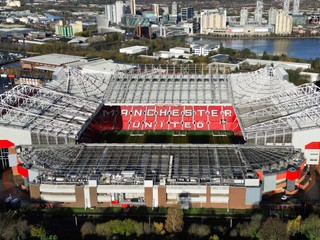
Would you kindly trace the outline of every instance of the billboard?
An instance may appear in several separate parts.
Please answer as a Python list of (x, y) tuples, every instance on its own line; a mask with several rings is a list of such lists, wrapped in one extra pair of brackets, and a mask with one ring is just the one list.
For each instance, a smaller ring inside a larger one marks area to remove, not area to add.
[(229, 105), (198, 105), (194, 106), (190, 105), (132, 105), (122, 105), (120, 106), (105, 106), (93, 122), (94, 124), (99, 126), (99, 129), (103, 131), (112, 130), (149, 130), (151, 131), (156, 130), (160, 131), (177, 130), (191, 131), (192, 130), (204, 131), (225, 130), (232, 131), (239, 134), (241, 131), (233, 106)]

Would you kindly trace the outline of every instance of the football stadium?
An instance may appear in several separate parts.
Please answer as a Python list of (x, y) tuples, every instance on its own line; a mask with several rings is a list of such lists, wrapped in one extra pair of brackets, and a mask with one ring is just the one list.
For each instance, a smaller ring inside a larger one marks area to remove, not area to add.
[(0, 112), (0, 127), (2, 142), (1, 148), (3, 165), (11, 167), (13, 172), (22, 176), (24, 186), (29, 190), (31, 199), (72, 207), (90, 207), (129, 206), (165, 207), (178, 204), (185, 208), (192, 207), (246, 209), (260, 203), (263, 194), (271, 194), (284, 191), (293, 193), (304, 186), (309, 165), (318, 165), (319, 159), (320, 111), (320, 88), (313, 83), (295, 86), (284, 79), (281, 67), (266, 66), (255, 72), (227, 74), (216, 66), (165, 65), (161, 66), (149, 65), (116, 65), (114, 72), (84, 68), (80, 63), (56, 68), (52, 81), (40, 88), (32, 85), (20, 85), (1, 95)]

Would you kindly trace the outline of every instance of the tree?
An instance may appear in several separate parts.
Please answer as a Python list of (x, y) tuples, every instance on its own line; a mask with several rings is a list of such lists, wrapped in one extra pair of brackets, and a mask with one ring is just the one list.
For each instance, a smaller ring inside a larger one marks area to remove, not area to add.
[(202, 224), (198, 224), (195, 223), (191, 224), (188, 230), (188, 234), (191, 235), (201, 238), (202, 238), (209, 235), (211, 233), (210, 226)]
[(144, 223), (140, 222), (134, 221), (134, 226), (133, 224), (134, 230), (134, 231), (137, 237), (139, 237), (145, 233), (144, 230)]
[(266, 51), (264, 51), (262, 56), (261, 59), (266, 60), (270, 60), (270, 57)]
[(233, 237), (240, 236), (244, 238), (250, 238), (254, 239), (257, 238), (257, 234), (261, 226), (261, 224), (263, 216), (259, 214), (256, 214), (251, 217), (251, 221), (249, 222), (239, 223), (231, 230), (230, 235), (231, 236)]
[(103, 236), (107, 238), (111, 238), (112, 236), (117, 235), (121, 236), (128, 237), (134, 234), (138, 237), (144, 234), (145, 234), (145, 229), (147, 230), (149, 229), (144, 226), (144, 223), (142, 223), (135, 221), (131, 219), (125, 219), (124, 221), (118, 220), (112, 220), (105, 223), (97, 224), (95, 230), (96, 234), (99, 236)]
[(30, 230), (30, 235), (32, 238), (43, 239), (45, 236), (46, 238), (46, 230), (43, 226), (39, 225), (35, 225), (37, 226), (32, 226)]
[(259, 239), (264, 240), (288, 240), (289, 238), (289, 236), (287, 232), (287, 228), (286, 224), (282, 222), (279, 218), (274, 218), (270, 217), (263, 223), (258, 233)]
[(156, 234), (164, 235), (165, 233), (164, 224), (161, 222), (157, 223), (159, 222), (153, 222), (153, 224), (154, 230)]
[(219, 240), (220, 239), (218, 235), (215, 234), (208, 239), (210, 240)]
[(169, 209), (168, 207), (165, 223), (165, 228), (167, 232), (172, 233), (177, 232), (181, 232), (183, 229), (184, 222), (183, 219), (183, 211), (181, 208), (177, 207), (170, 207)]
[(241, 226), (243, 227), (239, 229), (240, 236), (245, 237), (247, 237), (256, 238), (260, 227), (261, 227), (261, 224), (263, 216), (259, 214), (256, 214), (251, 217), (251, 221), (249, 223), (245, 223)]
[(312, 214), (302, 222), (301, 227), (301, 232), (310, 240), (315, 240), (319, 239), (320, 233), (320, 219), (318, 215)]
[(108, 238), (112, 237), (114, 233), (113, 234), (112, 222), (122, 222), (119, 220), (112, 220), (114, 221), (110, 221), (105, 223), (97, 224), (96, 227), (96, 234), (99, 236), (103, 236)]
[(298, 216), (294, 219), (293, 220), (289, 220), (287, 223), (287, 230), (290, 236), (293, 236), (301, 231), (301, 221), (302, 219), (300, 215)]
[(311, 82), (310, 81), (310, 77), (305, 75), (300, 75), (301, 69), (298, 69), (294, 70), (286, 70), (289, 76), (289, 82), (291, 82), (295, 85), (298, 86), (303, 84)]
[(80, 231), (83, 238), (85, 238), (86, 235), (90, 235), (95, 233), (95, 225), (92, 223), (87, 221), (87, 222), (84, 223), (81, 227)]
[(24, 220), (16, 215), (16, 213), (9, 211), (9, 212), (0, 214), (0, 237), (3, 239), (25, 239), (27, 238), (27, 234), (29, 231), (29, 227), (26, 220)]
[(58, 240), (58, 239), (57, 235), (48, 235), (42, 238), (40, 239), (43, 240)]

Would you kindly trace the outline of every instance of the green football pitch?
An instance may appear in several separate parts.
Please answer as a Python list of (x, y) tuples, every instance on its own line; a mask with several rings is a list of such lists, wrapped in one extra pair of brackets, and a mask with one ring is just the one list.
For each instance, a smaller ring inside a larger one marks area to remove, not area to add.
[(206, 144), (238, 144), (243, 143), (243, 137), (234, 136), (232, 131), (227, 131), (107, 131), (101, 135), (101, 142), (108, 143), (149, 143), (170, 144), (168, 143), (177, 144), (185, 144), (189, 143)]

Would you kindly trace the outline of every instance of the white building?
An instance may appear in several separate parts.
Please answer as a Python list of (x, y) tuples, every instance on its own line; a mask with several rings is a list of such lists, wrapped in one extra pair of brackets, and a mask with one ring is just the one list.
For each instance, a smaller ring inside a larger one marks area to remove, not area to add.
[(97, 17), (97, 29), (99, 34), (104, 33), (104, 29), (109, 27), (110, 26), (110, 22), (107, 16), (105, 15), (100, 15), (98, 16)]
[(130, 11), (131, 15), (135, 15), (136, 13), (136, 5), (135, 0), (130, 0)]
[(300, 0), (293, 0), (293, 14), (295, 15), (299, 14), (299, 10)]
[(163, 10), (163, 14), (161, 15), (169, 15), (169, 7), (167, 6), (162, 6), (161, 9)]
[(248, 9), (246, 8), (242, 8), (240, 12), (240, 25), (243, 26), (248, 24)]
[(173, 16), (177, 16), (178, 14), (178, 6), (176, 2), (173, 2), (172, 4), (172, 8), (171, 15)]
[(282, 35), (287, 35), (292, 33), (293, 23), (292, 15), (291, 17), (289, 14), (282, 10), (278, 10), (277, 12), (276, 19), (275, 30), (275, 34)]
[(121, 53), (124, 53), (130, 55), (139, 53), (144, 52), (145, 52), (150, 48), (147, 46), (130, 46), (132, 47), (123, 48), (119, 49), (120, 54)]
[(115, 19), (117, 21), (114, 21), (118, 24), (119, 24), (121, 23), (121, 19), (124, 14), (124, 5), (123, 1), (116, 1), (115, 6), (115, 14), (116, 12), (115, 16), (116, 14)]
[(273, 31), (274, 33), (274, 27), (269, 25), (262, 26), (258, 25), (254, 25), (248, 24), (250, 25), (240, 26), (231, 26), (227, 28), (226, 34), (233, 35), (259, 35), (263, 36), (271, 34)]
[(273, 7), (271, 7), (268, 11), (268, 24), (271, 25), (275, 25), (276, 21), (277, 9)]
[(192, 22), (184, 22), (182, 25), (183, 31), (189, 35), (193, 35), (194, 33), (194, 23)]
[(21, 2), (19, 1), (11, 0), (7, 0), (6, 3), (7, 7), (21, 7)]
[(208, 56), (210, 52), (215, 51), (217, 51), (220, 47), (220, 45), (216, 45), (202, 44), (191, 44), (190, 46), (192, 54), (198, 56)]
[(307, 162), (308, 165), (317, 165), (319, 164), (320, 156), (320, 142), (311, 142), (305, 146), (305, 155)]
[(254, 15), (255, 19), (255, 23), (257, 23), (259, 25), (263, 24), (262, 23), (262, 16), (263, 6), (263, 2), (259, 0), (256, 3), (256, 7)]
[(107, 17), (111, 23), (116, 23), (116, 8), (114, 4), (109, 4), (111, 5), (107, 5), (106, 9), (107, 11), (106, 13)]
[(170, 48), (169, 51), (175, 53), (179, 54), (190, 53), (190, 49), (189, 48), (179, 47), (173, 47), (175, 48)]
[(160, 9), (159, 4), (153, 4), (153, 13), (158, 19), (160, 15)]
[(284, 0), (283, 5), (283, 10), (285, 13), (289, 13), (290, 9), (290, 0)]
[(159, 58), (166, 59), (174, 58), (175, 56), (175, 54), (171, 52), (167, 51), (157, 51), (159, 52), (154, 52), (153, 54), (154, 56)]

